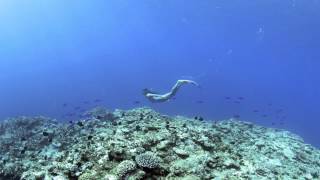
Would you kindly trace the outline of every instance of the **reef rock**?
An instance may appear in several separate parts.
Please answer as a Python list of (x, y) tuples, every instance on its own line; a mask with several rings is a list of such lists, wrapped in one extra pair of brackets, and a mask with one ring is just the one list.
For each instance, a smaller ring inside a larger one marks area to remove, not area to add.
[(172, 117), (160, 114), (148, 108), (139, 108), (127, 111), (117, 110), (113, 112), (98, 108), (88, 112), (91, 116), (74, 124), (60, 123), (55, 120), (43, 117), (23, 117), (13, 118), (0, 122), (0, 180), (17, 179), (62, 179), (84, 179), (88, 180), (99, 179), (109, 180), (126, 179), (246, 179), (320, 179), (320, 151), (310, 145), (304, 143), (301, 138), (287, 131), (262, 127), (250, 123), (231, 120), (227, 120), (214, 123), (192, 119), (180, 116)]

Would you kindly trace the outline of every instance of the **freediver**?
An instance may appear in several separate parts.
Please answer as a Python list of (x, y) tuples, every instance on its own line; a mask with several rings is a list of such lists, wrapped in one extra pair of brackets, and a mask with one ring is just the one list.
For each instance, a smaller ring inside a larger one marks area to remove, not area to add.
[(183, 84), (192, 84), (198, 87), (199, 87), (199, 84), (194, 81), (190, 80), (178, 80), (174, 86), (172, 88), (170, 92), (163, 94), (159, 94), (155, 92), (150, 90), (147, 88), (143, 89), (143, 95), (149, 100), (154, 103), (161, 102), (165, 102), (169, 100), (175, 96), (177, 92)]

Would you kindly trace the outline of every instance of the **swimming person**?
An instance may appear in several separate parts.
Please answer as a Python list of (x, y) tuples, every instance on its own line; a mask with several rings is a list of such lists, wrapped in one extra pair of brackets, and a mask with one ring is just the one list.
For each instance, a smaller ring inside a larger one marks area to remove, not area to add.
[(192, 84), (198, 87), (199, 85), (195, 81), (189, 80), (178, 80), (174, 86), (172, 88), (170, 92), (163, 94), (159, 94), (146, 88), (144, 89), (143, 90), (143, 95), (152, 102), (165, 102), (169, 100), (175, 96), (180, 87), (184, 84)]

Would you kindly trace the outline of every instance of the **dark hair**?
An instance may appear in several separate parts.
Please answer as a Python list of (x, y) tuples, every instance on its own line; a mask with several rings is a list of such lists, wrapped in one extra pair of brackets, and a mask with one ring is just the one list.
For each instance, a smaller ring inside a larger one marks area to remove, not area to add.
[(142, 90), (142, 93), (145, 97), (148, 93), (152, 93), (155, 94), (157, 93), (147, 88), (145, 88)]
[(145, 97), (146, 95), (146, 94), (150, 92), (147, 88), (145, 88), (142, 90), (142, 93)]

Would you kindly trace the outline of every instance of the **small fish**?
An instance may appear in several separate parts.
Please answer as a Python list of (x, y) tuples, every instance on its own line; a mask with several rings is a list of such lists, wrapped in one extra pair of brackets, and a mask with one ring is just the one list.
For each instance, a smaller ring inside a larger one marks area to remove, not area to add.
[(195, 116), (194, 119), (196, 120), (203, 121), (205, 119), (203, 117), (199, 116)]
[(132, 104), (140, 104), (141, 102), (137, 100), (132, 102), (134, 103)]
[(42, 132), (43, 136), (49, 136), (49, 133), (45, 131)]
[(95, 103), (99, 103), (103, 101), (100, 99), (95, 99), (94, 101)]
[(232, 116), (234, 117), (232, 118), (236, 118), (236, 119), (240, 118), (240, 115), (236, 114)]
[(79, 121), (78, 120), (77, 125), (81, 127), (84, 126), (83, 122)]
[(260, 111), (256, 109), (252, 111), (254, 112), (255, 113), (259, 112)]
[[(144, 114), (141, 113), (140, 116), (140, 120), (143, 120), (144, 118)], [(122, 117), (124, 116), (123, 114)]]
[(203, 104), (205, 102), (201, 100), (197, 100), (196, 103), (201, 104)]
[(235, 101), (232, 103), (239, 104), (240, 104), (240, 101)]
[(67, 107), (69, 105), (67, 103), (63, 103), (62, 105), (63, 107)]
[(278, 114), (283, 112), (283, 109), (277, 109), (276, 112)]
[(244, 100), (244, 97), (240, 97), (242, 96), (238, 97), (238, 100)]
[(83, 101), (84, 104), (90, 104), (90, 102), (88, 101)]
[(270, 106), (274, 105), (271, 103), (266, 104), (269, 106)]
[(78, 110), (82, 108), (80, 106), (76, 106), (75, 108), (74, 106), (74, 110)]
[(228, 96), (225, 97), (226, 100), (230, 100), (232, 98)]
[(89, 140), (90, 140), (94, 137), (91, 135), (90, 135), (86, 138)]
[(269, 116), (267, 114), (263, 114), (262, 117), (264, 117), (264, 118)]
[(25, 154), (25, 151), (27, 150), (23, 149), (19, 152), (22, 154)]
[(71, 117), (75, 115), (75, 113), (67, 113), (66, 116)]

